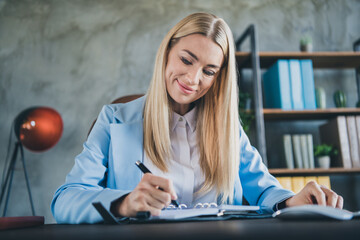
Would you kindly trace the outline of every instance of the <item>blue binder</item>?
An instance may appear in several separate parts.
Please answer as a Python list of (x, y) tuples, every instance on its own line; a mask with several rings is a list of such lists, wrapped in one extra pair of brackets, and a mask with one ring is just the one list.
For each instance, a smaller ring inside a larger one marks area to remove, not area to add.
[(300, 62), (301, 61), (292, 59), (290, 60), (289, 61), (290, 83), (291, 89), (292, 105), (294, 110), (304, 110), (303, 91), (301, 76), (300, 63)]
[(303, 90), (304, 108), (307, 109), (312, 109), (312, 110), (316, 109), (316, 103), (314, 79), (313, 69), (312, 60), (300, 60)]
[(289, 69), (288, 60), (278, 60), (275, 64), (268, 69), (263, 76), (264, 95), (265, 103), (265, 108), (279, 108), (285, 110), (292, 110), (292, 104), (290, 92)]

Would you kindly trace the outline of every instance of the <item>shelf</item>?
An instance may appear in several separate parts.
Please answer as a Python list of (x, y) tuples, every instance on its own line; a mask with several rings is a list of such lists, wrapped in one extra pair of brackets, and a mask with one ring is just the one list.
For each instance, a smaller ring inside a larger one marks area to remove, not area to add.
[(306, 175), (310, 176), (311, 175), (320, 175), (339, 174), (359, 174), (360, 172), (360, 168), (353, 168), (349, 169), (341, 168), (334, 168), (326, 169), (316, 168), (314, 169), (269, 169), (269, 171), (272, 175), (279, 176), (289, 176)]
[[(360, 52), (259, 52), (260, 64), (260, 68), (268, 68), (272, 65), (279, 59), (311, 59), (313, 62), (313, 68), (356, 68), (360, 67)], [(236, 56), (237, 62), (240, 68), (251, 68), (250, 60), (251, 52), (236, 52)]]
[(341, 115), (359, 115), (360, 113), (360, 108), (327, 108), (329, 109), (306, 110), (293, 110), (271, 109), (263, 109), (264, 119), (267, 120), (316, 120), (327, 119), (333, 117), (335, 117)]

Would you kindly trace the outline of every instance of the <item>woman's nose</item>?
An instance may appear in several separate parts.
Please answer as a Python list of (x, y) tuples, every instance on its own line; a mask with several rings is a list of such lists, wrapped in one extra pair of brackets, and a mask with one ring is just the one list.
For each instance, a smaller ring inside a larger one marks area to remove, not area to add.
[(194, 69), (188, 72), (188, 78), (189, 84), (194, 85), (200, 84), (199, 83), (201, 77), (202, 69), (198, 68), (200, 69)]

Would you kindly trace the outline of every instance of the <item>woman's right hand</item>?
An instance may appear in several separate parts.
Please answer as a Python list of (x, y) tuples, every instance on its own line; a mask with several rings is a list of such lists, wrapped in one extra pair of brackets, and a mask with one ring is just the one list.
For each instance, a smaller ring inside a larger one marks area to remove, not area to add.
[[(149, 211), (152, 215), (156, 216), (160, 215), (161, 209), (168, 206), (172, 202), (170, 201), (178, 199), (171, 180), (162, 177), (156, 176), (150, 173), (146, 173), (141, 180), (134, 190), (130, 193), (121, 201), (116, 204), (115, 210), (120, 216), (127, 217), (132, 217), (136, 216), (137, 212), (142, 211)], [(158, 189), (161, 188), (162, 190)]]

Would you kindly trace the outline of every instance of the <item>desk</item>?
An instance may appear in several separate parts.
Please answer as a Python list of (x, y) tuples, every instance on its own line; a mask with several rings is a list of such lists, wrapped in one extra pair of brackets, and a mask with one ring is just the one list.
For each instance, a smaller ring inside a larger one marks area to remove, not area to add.
[(272, 239), (285, 239), (289, 240), (300, 239), (304, 240), (317, 239), (323, 239), (327, 240), (334, 239), (360, 239), (360, 220), (342, 221), (284, 221), (276, 219), (248, 219), (244, 220), (213, 221), (209, 222), (186, 222), (154, 224), (109, 225), (45, 225), (38, 227), (0, 231), (0, 239), (57, 239), (61, 240), (80, 239), (101, 239), (105, 240), (114, 239), (164, 239), (168, 240), (179, 239), (191, 240), (192, 239), (203, 239), (207, 240), (212, 239), (259, 239), (263, 240)]

